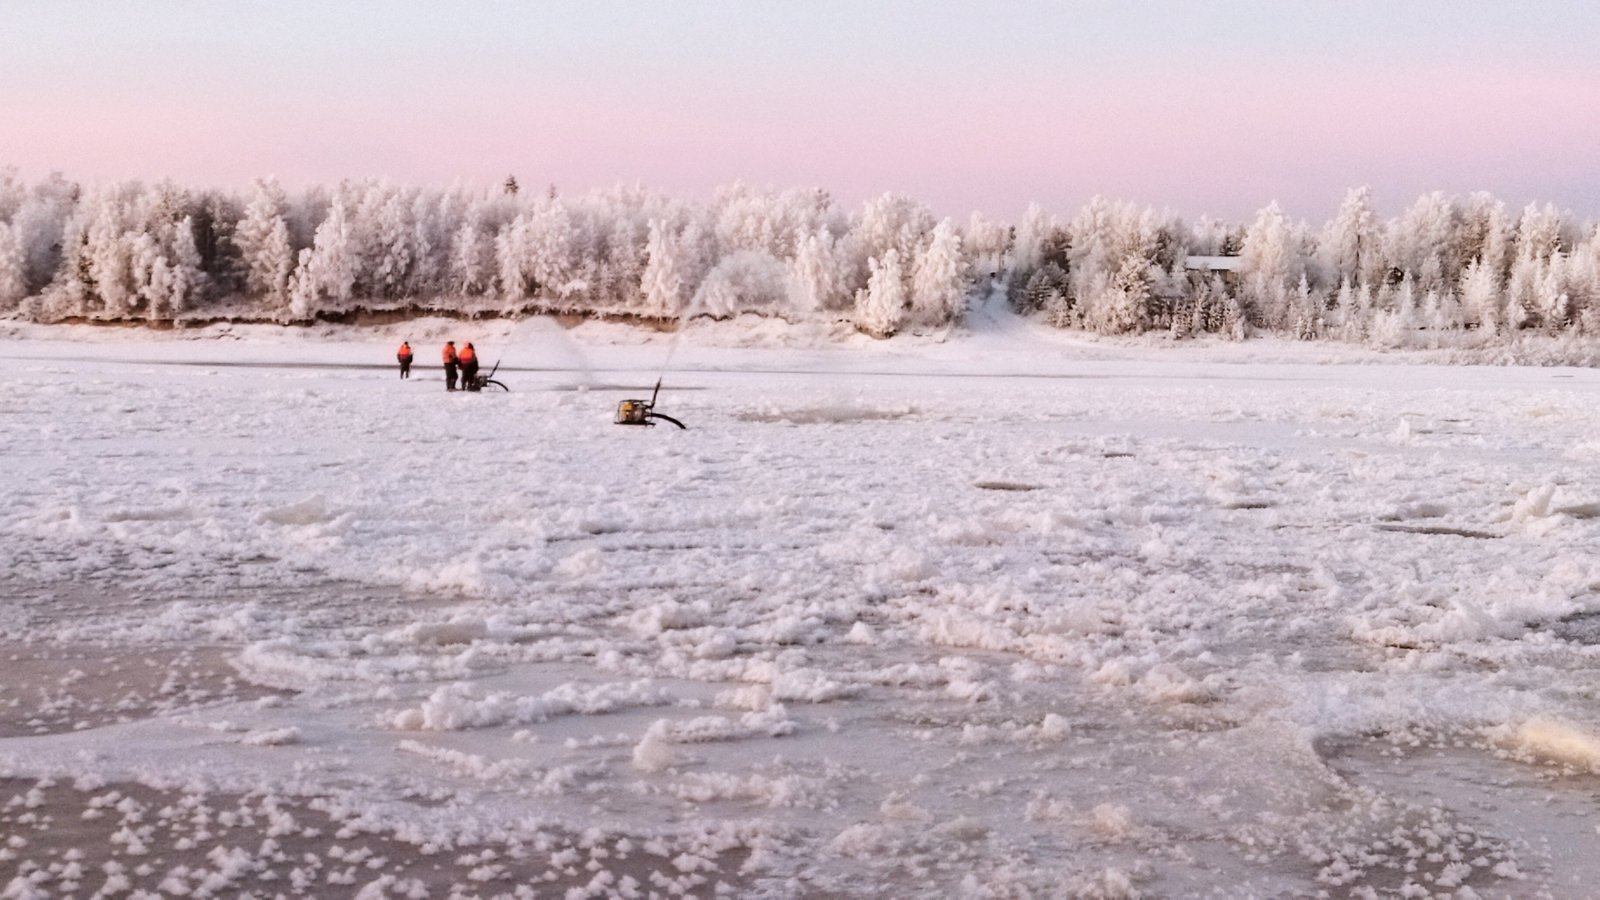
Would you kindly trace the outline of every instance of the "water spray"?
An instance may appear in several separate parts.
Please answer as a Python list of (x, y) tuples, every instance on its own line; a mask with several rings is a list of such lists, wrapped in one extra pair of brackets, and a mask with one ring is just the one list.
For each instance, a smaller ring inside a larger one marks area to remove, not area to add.
[(658, 419), (669, 422), (683, 430), (687, 430), (687, 426), (676, 418), (654, 411), (665, 371), (676, 352), (688, 316), (680, 314), (679, 325), (669, 345), (669, 350), (658, 372), (658, 376), (650, 400), (632, 399), (620, 401), (614, 420), (615, 424), (624, 425), (653, 426)]

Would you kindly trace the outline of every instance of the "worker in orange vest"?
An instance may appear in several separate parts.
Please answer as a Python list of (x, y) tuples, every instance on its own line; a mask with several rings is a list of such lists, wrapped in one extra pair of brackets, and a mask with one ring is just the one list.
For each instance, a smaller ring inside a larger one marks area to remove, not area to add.
[(479, 365), (474, 346), (469, 341), (461, 351), (459, 359), (462, 373), (462, 385), (466, 390), (475, 391), (480, 387), (476, 382)]
[(400, 369), (400, 377), (408, 380), (410, 367), (414, 357), (413, 352), (408, 341), (403, 341), (397, 353), (397, 358)]
[(453, 341), (447, 341), (443, 350), (443, 364), (448, 392), (456, 390), (456, 384), (458, 368), (458, 359), (456, 349)]

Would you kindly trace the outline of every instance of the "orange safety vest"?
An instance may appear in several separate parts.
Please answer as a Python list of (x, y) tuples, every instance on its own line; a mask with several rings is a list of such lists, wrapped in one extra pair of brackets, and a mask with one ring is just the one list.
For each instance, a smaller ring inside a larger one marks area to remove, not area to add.
[(408, 360), (412, 358), (413, 354), (408, 343), (402, 343), (397, 353), (398, 357), (403, 360)]
[(469, 347), (470, 348), (463, 348), (460, 354), (460, 362), (464, 365), (470, 362), (475, 362), (475, 350)]
[(452, 364), (457, 362), (456, 351), (452, 346), (447, 345), (443, 351), (443, 362), (446, 364)]

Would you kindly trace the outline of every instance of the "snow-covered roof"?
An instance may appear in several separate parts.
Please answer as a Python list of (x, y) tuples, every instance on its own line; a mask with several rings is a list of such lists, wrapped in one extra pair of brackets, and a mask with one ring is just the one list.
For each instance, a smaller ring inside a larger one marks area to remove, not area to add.
[(1242, 257), (1236, 256), (1203, 256), (1189, 255), (1186, 260), (1186, 269), (1208, 271), (1238, 271), (1241, 267)]

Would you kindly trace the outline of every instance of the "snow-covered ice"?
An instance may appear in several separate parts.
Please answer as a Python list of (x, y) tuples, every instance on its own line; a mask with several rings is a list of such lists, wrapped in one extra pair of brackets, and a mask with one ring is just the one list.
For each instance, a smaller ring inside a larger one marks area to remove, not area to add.
[[(0, 896), (131, 891), (391, 896), (523, 893), (581, 896), (1236, 896), (1336, 895), (1585, 896), (1600, 873), (1600, 375), (1590, 369), (1449, 367), (1284, 343), (1174, 347), (1083, 341), (980, 311), (972, 333), (885, 342), (800, 340), (731, 324), (675, 341), (599, 325), (436, 321), (368, 330), (215, 327), (190, 333), (16, 326), (0, 347)], [(443, 335), (475, 340), (513, 392), (446, 395), (435, 368), (398, 381), (389, 345), (409, 336), (425, 361)], [(646, 394), (671, 350), (660, 406), (691, 429), (614, 427), (616, 401)]]

